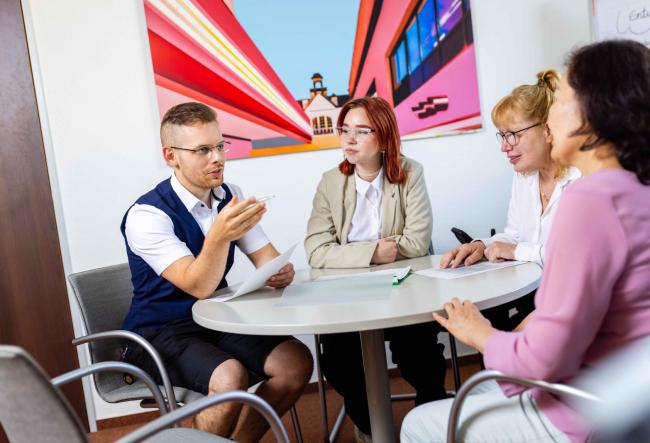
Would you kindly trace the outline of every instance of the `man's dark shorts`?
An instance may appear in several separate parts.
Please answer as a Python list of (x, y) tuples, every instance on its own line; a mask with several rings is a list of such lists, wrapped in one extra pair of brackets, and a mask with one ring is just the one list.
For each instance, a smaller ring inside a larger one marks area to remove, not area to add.
[[(252, 385), (266, 378), (263, 367), (266, 358), (277, 345), (295, 338), (288, 336), (262, 336), (233, 334), (211, 330), (198, 325), (191, 319), (184, 319), (170, 322), (159, 330), (144, 330), (142, 336), (148, 340), (159, 353), (168, 372), (172, 385), (187, 388), (207, 395), (210, 377), (215, 369), (226, 360), (234, 358), (244, 365), (249, 371), (249, 384)], [(152, 376), (158, 383), (162, 384), (158, 370), (147, 352), (137, 345), (129, 344), (123, 357), (124, 361), (138, 366)]]

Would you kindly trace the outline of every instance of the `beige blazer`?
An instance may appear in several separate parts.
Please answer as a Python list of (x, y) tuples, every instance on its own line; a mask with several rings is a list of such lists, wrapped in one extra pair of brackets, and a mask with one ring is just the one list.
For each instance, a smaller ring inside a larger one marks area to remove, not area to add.
[[(341, 268), (368, 267), (377, 245), (377, 241), (364, 241), (348, 243), (347, 239), (350, 226), (356, 205), (356, 192), (355, 175), (346, 176), (335, 168), (324, 173), (318, 186), (313, 201), (313, 206), (304, 243), (309, 265), (315, 268)], [(382, 217), (381, 238), (394, 237), (398, 247), (398, 258), (411, 258), (427, 255), (431, 240), (432, 222), (432, 212), (423, 174), (423, 166), (413, 160), (402, 156), (401, 163), (407, 174), (407, 179), (403, 185), (390, 183), (385, 176), (383, 184)]]

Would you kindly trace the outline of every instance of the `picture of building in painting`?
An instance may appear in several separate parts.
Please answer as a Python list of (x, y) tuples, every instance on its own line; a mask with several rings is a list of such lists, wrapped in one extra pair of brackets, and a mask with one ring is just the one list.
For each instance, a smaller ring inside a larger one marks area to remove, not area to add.
[(324, 148), (339, 147), (339, 140), (335, 132), (336, 123), (340, 112), (340, 108), (350, 99), (349, 95), (338, 95), (334, 94), (328, 95), (327, 87), (323, 83), (323, 77), (318, 73), (314, 73), (311, 79), (313, 83), (313, 87), (309, 90), (310, 94), (308, 99), (298, 100), (310, 120), (312, 129), (312, 144)]
[(481, 127), (481, 118), (469, 0), (420, 0), (416, 1), (390, 0), (361, 0), (349, 84), (352, 97), (376, 94), (391, 101), (394, 107), (402, 136), (425, 137), (451, 132), (477, 129)]
[[(343, 87), (329, 92), (322, 72), (331, 72), (324, 60), (312, 59), (311, 89), (306, 74), (298, 89), (295, 85), (291, 91), (287, 85), (287, 69), (280, 61), (273, 65), (267, 60), (278, 60), (272, 51), (287, 52), (285, 47), (268, 49), (268, 34), (258, 34), (258, 44), (249, 36), (256, 19), (265, 20), (264, 14), (249, 15), (248, 33), (236, 15), (233, 0), (145, 0), (145, 12), (159, 107), (161, 114), (175, 104), (188, 101), (201, 101), (217, 110), (224, 138), (232, 143), (229, 158), (243, 158), (335, 148), (340, 145), (334, 129), (341, 106), (353, 97), (377, 95), (385, 98), (394, 105), (401, 133), (406, 137), (425, 137), (481, 128), (481, 120), (469, 2), (464, 0), (360, 0), (356, 6), (349, 0), (344, 5), (357, 11), (356, 26), (350, 25), (350, 42), (337, 44), (351, 50), (352, 57), (337, 62)], [(273, 4), (275, 9), (292, 7), (285, 2)], [(279, 26), (276, 33), (293, 31)], [(259, 48), (259, 43), (267, 46), (265, 55)], [(307, 54), (290, 54), (302, 60)], [(348, 75), (350, 65), (346, 92), (344, 76)], [(330, 20), (332, 27), (341, 20)], [(285, 73), (282, 79), (277, 71)]]

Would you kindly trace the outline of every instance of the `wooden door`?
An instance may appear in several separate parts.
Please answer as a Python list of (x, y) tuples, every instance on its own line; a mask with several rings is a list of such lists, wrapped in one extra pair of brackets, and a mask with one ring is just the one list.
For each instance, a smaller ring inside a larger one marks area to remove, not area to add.
[[(20, 0), (1, 0), (0, 6), (0, 111), (0, 343), (17, 345), (26, 348), (51, 377), (78, 367), (77, 353), (69, 341), (74, 337), (61, 254), (32, 73)], [(87, 423), (81, 383), (75, 383), (62, 389), (84, 423)]]

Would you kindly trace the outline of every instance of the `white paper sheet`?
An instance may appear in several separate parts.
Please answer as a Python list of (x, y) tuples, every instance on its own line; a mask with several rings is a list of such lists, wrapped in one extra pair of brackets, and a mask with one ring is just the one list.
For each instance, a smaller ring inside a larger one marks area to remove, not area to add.
[(476, 263), (470, 266), (465, 266), (452, 269), (450, 268), (445, 269), (435, 268), (431, 268), (415, 272), (417, 274), (428, 277), (446, 279), (454, 279), (487, 272), (508, 267), (515, 266), (526, 263), (523, 261), (507, 261), (495, 263), (485, 261), (483, 262)]
[(209, 301), (222, 302), (228, 301), (240, 296), (254, 291), (263, 287), (269, 278), (279, 272), (282, 267), (287, 264), (291, 256), (297, 245), (297, 242), (285, 252), (254, 271), (239, 287), (234, 293), (228, 293), (212, 297), (208, 299)]
[(409, 266), (402, 268), (389, 269), (358, 273), (346, 274), (342, 274), (321, 276), (314, 279), (316, 281), (322, 281), (342, 279), (375, 277), (382, 275), (389, 275), (395, 278), (400, 281), (406, 277), (412, 268)]

